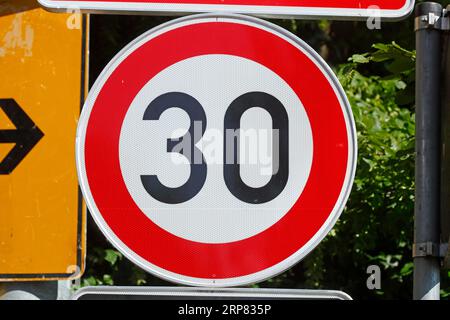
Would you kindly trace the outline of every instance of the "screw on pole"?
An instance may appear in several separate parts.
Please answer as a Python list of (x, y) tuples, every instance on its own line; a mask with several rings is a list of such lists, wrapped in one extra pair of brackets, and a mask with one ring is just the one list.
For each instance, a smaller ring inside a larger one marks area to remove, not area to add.
[(416, 5), (416, 22), (415, 26), (417, 59), (416, 64), (416, 157), (415, 180), (416, 187), (415, 196), (415, 222), (414, 239), (416, 251), (414, 255), (414, 299), (435, 300), (440, 299), (440, 257), (437, 250), (432, 249), (440, 246), (440, 217), (441, 133), (441, 43), (443, 8), (440, 4), (432, 2), (425, 2)]

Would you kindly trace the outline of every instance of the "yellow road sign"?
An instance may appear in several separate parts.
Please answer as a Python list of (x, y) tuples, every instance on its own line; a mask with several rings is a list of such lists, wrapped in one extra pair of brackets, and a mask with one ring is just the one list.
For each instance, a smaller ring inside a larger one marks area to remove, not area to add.
[(84, 268), (85, 250), (85, 210), (77, 180), (74, 149), (77, 122), (86, 89), (87, 17), (76, 14), (55, 14), (36, 7), (36, 2), (29, 0), (0, 0), (0, 281), (69, 279), (80, 276)]

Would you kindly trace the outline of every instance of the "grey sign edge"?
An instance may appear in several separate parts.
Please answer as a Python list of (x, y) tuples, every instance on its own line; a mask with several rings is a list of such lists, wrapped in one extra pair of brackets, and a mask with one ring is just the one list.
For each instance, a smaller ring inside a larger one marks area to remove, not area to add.
[[(178, 16), (199, 13), (228, 13), (243, 14), (265, 18), (276, 18), (283, 19), (287, 18), (298, 19), (321, 19), (344, 20), (365, 20), (372, 17), (378, 17), (383, 20), (388, 21), (398, 21), (407, 18), (412, 12), (415, 4), (415, 0), (407, 0), (403, 8), (394, 10), (387, 10), (381, 9), (377, 11), (373, 9), (320, 8), (304, 7), (268, 6), (247, 5), (185, 4), (173, 4), (126, 2), (114, 2), (82, 1), (38, 0), (39, 3), (49, 11), (62, 12), (74, 12), (79, 11), (85, 13), (94, 13), (99, 14), (103, 13), (124, 14), (147, 15), (163, 15)], [(379, 16), (373, 13), (379, 13)]]
[(131, 296), (135, 295), (159, 297), (162, 299), (165, 297), (195, 298), (193, 297), (212, 298), (227, 298), (282, 299), (295, 299), (340, 300), (354, 300), (345, 292), (334, 290), (298, 289), (251, 288), (222, 288), (176, 287), (156, 287), (124, 286), (88, 286), (75, 291), (71, 297), (71, 300), (78, 300), (84, 296), (89, 295), (104, 295)]

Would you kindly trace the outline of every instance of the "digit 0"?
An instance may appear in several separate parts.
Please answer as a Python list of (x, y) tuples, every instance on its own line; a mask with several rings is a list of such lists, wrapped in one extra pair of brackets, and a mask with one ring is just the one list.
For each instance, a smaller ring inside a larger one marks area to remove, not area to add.
[[(258, 204), (267, 202), (272, 200), (279, 195), (287, 184), (289, 169), (289, 143), (288, 115), (283, 105), (278, 99), (271, 95), (263, 92), (251, 92), (242, 95), (233, 101), (227, 110), (224, 121), (224, 126), (225, 130), (235, 130), (236, 134), (232, 135), (224, 134), (224, 177), (226, 185), (232, 194), (237, 198), (247, 203)], [(272, 176), (269, 182), (264, 186), (257, 188), (250, 187), (243, 181), (240, 174), (239, 154), (240, 136), (239, 138), (240, 121), (243, 113), (253, 107), (259, 107), (264, 109), (271, 115), (272, 121), (272, 156), (278, 161), (272, 161)], [(231, 149), (234, 157), (231, 162), (229, 157), (226, 152)]]

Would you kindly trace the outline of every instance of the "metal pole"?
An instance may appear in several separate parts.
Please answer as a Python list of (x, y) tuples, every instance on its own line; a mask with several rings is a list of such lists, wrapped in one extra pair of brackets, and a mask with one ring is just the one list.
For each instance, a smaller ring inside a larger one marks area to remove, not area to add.
[[(442, 104), (441, 108), (442, 112), (441, 123), (442, 123), (441, 132), (442, 141), (441, 170), (441, 241), (442, 245), (447, 245), (447, 249), (443, 248), (444, 268), (450, 269), (450, 250), (449, 246), (450, 236), (450, 158), (450, 33), (448, 29), (443, 34), (443, 38), (442, 42), (443, 48), (443, 63)], [(447, 16), (446, 18), (449, 22), (450, 5), (448, 5), (446, 11)]]
[(416, 136), (415, 203), (414, 262), (414, 299), (433, 300), (440, 300), (440, 259), (439, 255), (440, 235), (440, 131), (441, 116), (440, 105), (441, 31), (434, 27), (435, 19), (442, 16), (442, 7), (439, 3), (426, 2), (416, 5), (416, 48), (417, 52), (416, 69)]

